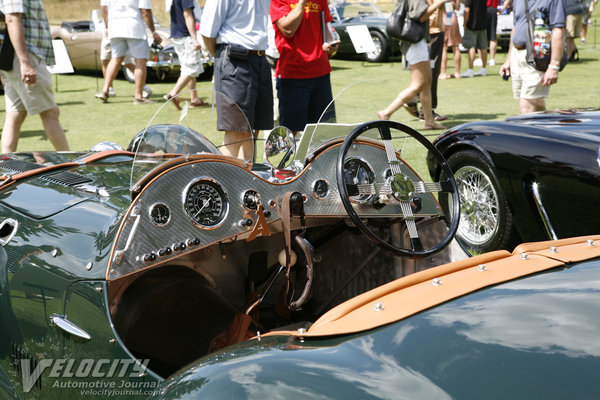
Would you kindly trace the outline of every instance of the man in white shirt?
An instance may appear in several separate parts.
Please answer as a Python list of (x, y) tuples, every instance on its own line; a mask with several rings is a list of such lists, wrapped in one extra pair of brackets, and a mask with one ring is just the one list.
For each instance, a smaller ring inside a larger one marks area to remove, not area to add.
[(146, 64), (149, 52), (149, 48), (144, 21), (158, 44), (162, 41), (161, 37), (155, 32), (150, 0), (101, 0), (102, 11), (111, 45), (112, 56), (107, 68), (104, 86), (101, 93), (97, 93), (96, 97), (104, 102), (108, 101), (108, 93), (113, 81), (117, 75), (124, 58), (128, 53), (134, 57), (135, 63), (134, 75), (135, 81), (135, 91), (134, 104), (143, 104), (155, 102), (143, 97), (143, 90), (146, 79)]
[[(221, 0), (206, 2), (202, 15), (200, 31), (207, 49), (215, 57), (214, 68), (214, 88), (220, 95), (216, 96), (217, 112), (217, 129), (225, 131), (221, 152), (247, 160), (252, 157), (253, 144), (251, 131), (270, 130), (273, 126), (273, 97), (270, 68), (265, 56), (265, 51), (268, 46), (267, 28), (270, 0)], [(245, 114), (240, 118), (239, 109)], [(236, 106), (225, 104), (232, 101)]]

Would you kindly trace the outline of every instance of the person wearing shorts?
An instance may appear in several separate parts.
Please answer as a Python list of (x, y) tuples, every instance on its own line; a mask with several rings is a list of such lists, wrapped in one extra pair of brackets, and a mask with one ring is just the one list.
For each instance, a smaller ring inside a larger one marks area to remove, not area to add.
[(253, 158), (253, 132), (258, 137), (258, 131), (273, 128), (273, 97), (270, 68), (265, 55), (265, 50), (268, 46), (267, 25), (270, 0), (222, 0), (206, 2), (201, 18), (200, 31), (207, 49), (214, 58), (214, 89), (217, 108), (217, 129), (225, 132), (221, 150), (223, 154), (237, 157), (246, 160)]
[(135, 66), (134, 74), (135, 80), (135, 89), (134, 104), (140, 104), (153, 103), (154, 101), (144, 98), (143, 91), (146, 80), (146, 64), (149, 53), (149, 49), (144, 22), (150, 30), (156, 43), (160, 43), (163, 39), (155, 32), (150, 0), (101, 0), (102, 12), (110, 41), (112, 55), (106, 71), (104, 87), (95, 97), (106, 103), (109, 96), (109, 91), (125, 57), (129, 54), (134, 58)]
[(197, 41), (195, 26), (194, 9), (196, 5), (194, 0), (174, 0), (171, 5), (170, 9), (171, 23), (171, 35), (174, 47), (180, 63), (180, 75), (175, 85), (171, 91), (164, 96), (165, 100), (172, 102), (177, 109), (181, 109), (177, 95), (186, 85), (192, 84), (190, 104), (193, 107), (207, 106), (208, 104), (198, 98), (195, 88), (195, 82), (197, 77), (204, 71), (201, 60), (201, 44)]
[(574, 53), (576, 48), (575, 43), (575, 38), (579, 38), (581, 36), (582, 24), (585, 12), (584, 11), (584, 4), (583, 0), (566, 0), (566, 14), (567, 12), (565, 31), (566, 29), (566, 34), (567, 54), (569, 61), (574, 61)]
[(551, 58), (549, 68), (544, 72), (540, 72), (526, 62), (527, 23), (524, 2), (514, 2), (513, 8), (514, 16), (514, 23), (511, 38), (511, 45), (505, 62), (501, 67), (499, 73), (503, 76), (510, 76), (512, 80), (513, 96), (519, 99), (519, 110), (521, 114), (545, 110), (545, 99), (549, 94), (549, 87), (557, 82), (560, 62), (563, 48), (563, 32), (566, 18), (564, 2), (560, 0), (531, 0), (528, 5), (530, 10), (537, 9), (548, 16), (551, 33)]
[(0, 70), (4, 85), (6, 107), (5, 120), (1, 139), (2, 153), (8, 153), (16, 151), (22, 125), (26, 118), (27, 114), (39, 114), (46, 134), (48, 138), (56, 150), (63, 151), (69, 150), (69, 146), (59, 119), (60, 112), (53, 95), (51, 75), (46, 66), (55, 64), (55, 58), (52, 46), (50, 29), (42, 2), (38, 0), (1, 0), (0, 5), (0, 10), (5, 16), (7, 31), (10, 35), (10, 40), (14, 48), (14, 56), (11, 70)]
[[(383, 110), (378, 111), (378, 117), (383, 120), (389, 120), (394, 112), (418, 95), (421, 103), (421, 107), (425, 124), (423, 130), (442, 129), (447, 128), (443, 125), (437, 124), (434, 119), (432, 110), (431, 87), (432, 73), (431, 69), (429, 49), (427, 43), (429, 39), (429, 28), (426, 26), (424, 38), (416, 43), (401, 42), (401, 50), (410, 69), (411, 73), (411, 81), (409, 86), (405, 89)], [(407, 0), (408, 13), (408, 17), (419, 21), (425, 23), (434, 11), (443, 6), (446, 0), (433, 0), (431, 5), (425, 0)]]
[[(476, 76), (486, 76), (487, 54), (487, 50), (488, 42), (486, 30), (487, 7), (486, 0), (466, 0), (464, 14), (464, 33), (462, 43), (464, 47), (468, 49), (468, 69), (460, 75), (465, 78)], [(476, 52), (476, 49), (479, 54), (482, 61), (482, 68), (474, 74), (473, 69)]]
[(270, 15), (275, 30), (275, 44), (280, 55), (275, 72), (277, 93), (279, 104), (279, 122), (296, 134), (304, 130), (307, 123), (315, 123), (321, 120), (335, 121), (335, 110), (329, 106), (333, 99), (330, 76), (331, 68), (329, 59), (337, 50), (339, 42), (333, 42), (331, 33), (327, 28), (323, 33), (321, 23), (327, 24), (333, 20), (326, 0), (316, 0), (311, 3), (311, 8), (307, 7), (307, 0), (273, 0), (271, 4)]

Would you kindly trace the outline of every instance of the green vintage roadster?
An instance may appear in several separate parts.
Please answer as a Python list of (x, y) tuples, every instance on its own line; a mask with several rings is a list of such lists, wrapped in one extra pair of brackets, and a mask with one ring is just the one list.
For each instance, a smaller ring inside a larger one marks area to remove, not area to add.
[[(214, 131), (214, 112), (208, 109), (174, 111), (169, 104), (133, 139), (127, 151), (104, 145), (83, 153), (14, 153), (0, 156), (0, 395), (1, 399), (149, 398), (397, 399), (401, 398), (594, 397), (592, 373), (600, 366), (597, 343), (598, 322), (599, 236), (525, 245), (511, 253), (500, 251), (469, 258), (453, 240), (458, 224), (459, 201), (456, 182), (442, 157), (439, 161), (448, 180), (425, 183), (407, 161), (420, 145), (441, 157), (427, 139), (407, 126), (389, 121), (356, 122), (344, 102), (365, 90), (358, 84), (337, 97), (318, 123), (307, 126), (298, 142), (284, 126), (273, 129), (253, 161), (227, 157), (203, 133)], [(221, 102), (245, 122), (236, 104), (215, 92), (211, 102)], [(439, 207), (438, 196), (452, 196), (453, 209), (444, 211)]]

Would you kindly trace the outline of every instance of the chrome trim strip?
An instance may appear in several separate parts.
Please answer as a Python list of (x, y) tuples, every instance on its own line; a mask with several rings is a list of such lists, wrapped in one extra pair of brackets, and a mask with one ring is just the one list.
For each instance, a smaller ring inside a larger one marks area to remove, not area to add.
[(539, 191), (538, 183), (534, 182), (532, 185), (532, 190), (534, 197), (535, 203), (547, 233), (550, 237), (550, 238), (554, 240), (558, 239), (558, 238), (553, 228), (548, 215), (542, 203), (541, 195)]
[(66, 315), (61, 315), (54, 313), (49, 317), (51, 324), (72, 335), (86, 340), (90, 340), (92, 338), (89, 334), (67, 319)]

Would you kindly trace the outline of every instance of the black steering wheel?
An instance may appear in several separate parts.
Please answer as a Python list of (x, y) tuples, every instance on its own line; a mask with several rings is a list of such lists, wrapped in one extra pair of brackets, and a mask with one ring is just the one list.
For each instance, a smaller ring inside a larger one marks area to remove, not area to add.
[[(340, 150), (336, 166), (337, 185), (343, 205), (348, 215), (355, 225), (371, 240), (385, 249), (399, 256), (416, 257), (422, 257), (430, 255), (442, 250), (449, 244), (457, 231), (460, 214), (459, 193), (453, 173), (442, 155), (429, 140), (412, 128), (394, 121), (381, 120), (364, 123), (354, 129), (345, 139)], [(384, 184), (376, 183), (364, 185), (349, 185), (359, 194), (365, 194), (386, 195), (388, 201), (401, 206), (402, 216), (406, 224), (410, 239), (411, 248), (396, 247), (375, 234), (359, 217), (351, 203), (347, 185), (344, 179), (344, 166), (347, 152), (355, 140), (362, 134), (373, 129), (377, 129), (384, 144), (391, 173)], [(444, 213), (439, 216), (449, 224), (448, 233), (434, 246), (424, 250), (417, 230), (416, 219), (413, 210), (416, 193), (441, 192), (452, 193), (452, 206), (450, 223)], [(413, 182), (408, 175), (402, 172), (402, 162), (393, 146), (392, 141), (391, 129), (401, 131), (415, 139), (429, 150), (438, 161), (448, 180), (437, 182)]]

